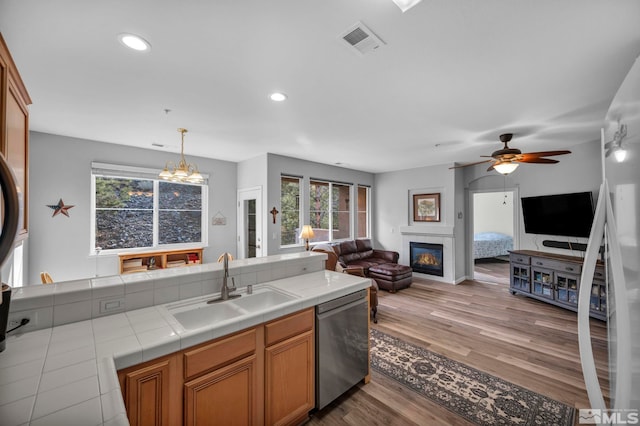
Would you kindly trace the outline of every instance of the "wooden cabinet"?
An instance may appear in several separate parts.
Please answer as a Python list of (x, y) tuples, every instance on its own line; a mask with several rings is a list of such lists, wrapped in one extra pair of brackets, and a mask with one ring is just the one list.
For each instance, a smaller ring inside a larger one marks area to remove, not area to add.
[(267, 425), (293, 425), (298, 424), (308, 417), (308, 412), (315, 406), (315, 387), (314, 310), (310, 309), (270, 323), (265, 326), (265, 336), (266, 342), (265, 355), (265, 420)]
[(192, 249), (142, 252), (119, 254), (120, 274), (139, 272), (156, 269), (161, 269), (175, 267), (189, 266), (202, 263), (202, 259), (203, 249), (201, 248)]
[(212, 424), (231, 425), (291, 425), (303, 423), (315, 404), (315, 326), (314, 307), (223, 337), (118, 372), (130, 425), (208, 425)]
[(16, 240), (25, 239), (28, 235), (28, 185), (29, 163), (28, 147), (29, 133), (29, 113), (28, 106), (32, 103), (4, 40), (0, 34), (0, 150), (15, 174), (20, 207), (20, 216)]
[(590, 288), (588, 283), (584, 286), (580, 281), (583, 259), (579, 257), (525, 250), (510, 251), (510, 289), (513, 294), (521, 294), (575, 311), (577, 311), (579, 293), (582, 286), (591, 292), (590, 301), (590, 316), (603, 320), (607, 320), (606, 301), (606, 288), (604, 280), (604, 268), (602, 263), (598, 262)]
[(180, 361), (176, 355), (169, 355), (119, 372), (119, 377), (124, 400), (131, 426), (164, 425), (175, 425), (181, 423), (182, 413), (182, 399), (180, 393), (180, 386), (182, 382), (179, 365)]
[(256, 423), (257, 358), (256, 354), (214, 371), (184, 384), (184, 424), (188, 426), (217, 424), (224, 425), (252, 425)]
[(202, 425), (211, 424), (211, 419), (216, 419), (216, 424), (227, 425), (246, 425), (259, 424), (255, 420), (263, 418), (255, 415), (260, 408), (258, 401), (261, 395), (258, 373), (258, 358), (262, 334), (260, 326), (222, 338), (183, 351), (185, 385), (184, 386), (184, 417), (185, 425)]

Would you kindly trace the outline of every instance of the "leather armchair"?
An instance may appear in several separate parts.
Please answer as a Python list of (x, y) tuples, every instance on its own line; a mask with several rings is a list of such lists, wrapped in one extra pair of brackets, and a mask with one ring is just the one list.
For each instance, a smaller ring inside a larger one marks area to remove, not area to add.
[[(342, 272), (367, 278), (363, 266), (346, 266), (340, 263), (338, 259), (338, 256), (332, 247), (327, 244), (318, 244), (312, 248), (312, 251), (327, 253), (327, 259), (324, 267), (328, 270)], [(377, 323), (377, 313), (378, 299), (377, 294), (379, 289), (375, 280), (370, 279), (371, 283), (369, 294), (369, 301), (372, 318), (374, 323)]]

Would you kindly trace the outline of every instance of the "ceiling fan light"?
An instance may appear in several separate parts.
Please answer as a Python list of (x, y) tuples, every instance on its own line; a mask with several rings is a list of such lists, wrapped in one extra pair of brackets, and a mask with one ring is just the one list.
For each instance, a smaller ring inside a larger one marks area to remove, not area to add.
[(510, 162), (505, 162), (507, 163), (503, 163), (495, 165), (494, 168), (496, 171), (504, 175), (510, 174), (511, 173), (516, 170), (519, 165), (518, 163)]
[(420, 2), (422, 0), (392, 0), (401, 10), (403, 13), (405, 12)]
[(627, 151), (625, 149), (621, 148), (614, 151), (614, 156), (617, 162), (623, 162), (626, 158)]

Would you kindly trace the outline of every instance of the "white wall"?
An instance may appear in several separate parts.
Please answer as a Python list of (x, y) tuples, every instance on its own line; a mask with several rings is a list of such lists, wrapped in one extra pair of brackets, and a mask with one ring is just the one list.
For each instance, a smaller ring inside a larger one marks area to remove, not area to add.
[(502, 233), (506, 235), (513, 236), (513, 193), (509, 191), (501, 191), (499, 192), (491, 192), (475, 193), (473, 204), (474, 208), (473, 227), (473, 233), (492, 232)]
[[(27, 284), (40, 283), (39, 272), (47, 270), (57, 282), (96, 276), (96, 258), (90, 255), (91, 161), (155, 168), (161, 168), (168, 159), (174, 158), (178, 154), (128, 147), (119, 145), (35, 132), (30, 132), (30, 186), (29, 239), (27, 261)], [(209, 174), (208, 215), (209, 225), (213, 216), (218, 210), (228, 219), (225, 226), (209, 226), (208, 245), (204, 253), (204, 262), (215, 261), (220, 252), (235, 250), (236, 220), (236, 163), (190, 156), (191, 161), (197, 163), (201, 172)], [(110, 275), (118, 273), (118, 257), (103, 255), (98, 256), (98, 275)], [(47, 205), (56, 204), (61, 197), (65, 204), (75, 205), (69, 212), (70, 218), (59, 214), (52, 218), (52, 211)]]

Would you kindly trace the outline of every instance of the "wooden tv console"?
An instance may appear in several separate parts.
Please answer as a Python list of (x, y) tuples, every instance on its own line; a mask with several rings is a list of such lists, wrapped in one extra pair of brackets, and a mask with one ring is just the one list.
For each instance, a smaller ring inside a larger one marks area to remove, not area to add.
[[(528, 250), (515, 250), (510, 252), (510, 290), (512, 294), (520, 294), (577, 312), (578, 306), (578, 295), (582, 288), (589, 288), (589, 283), (580, 283), (583, 259), (579, 257)], [(607, 298), (604, 267), (602, 262), (598, 261), (590, 288), (590, 316), (602, 320), (607, 321)]]

